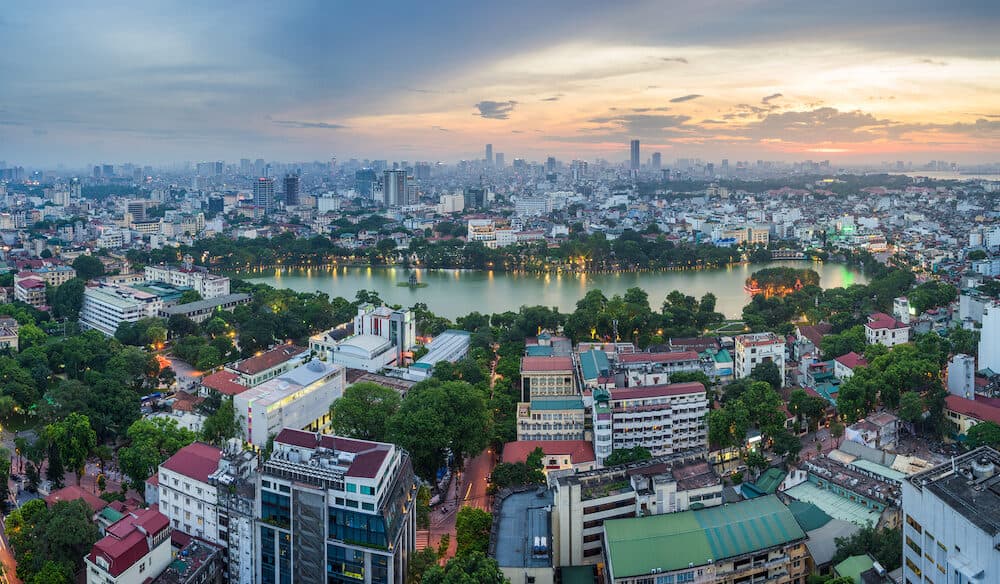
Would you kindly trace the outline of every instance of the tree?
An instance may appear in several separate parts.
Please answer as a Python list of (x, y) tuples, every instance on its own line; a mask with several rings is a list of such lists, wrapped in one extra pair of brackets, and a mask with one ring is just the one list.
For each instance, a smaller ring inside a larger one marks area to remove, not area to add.
[(185, 290), (182, 294), (178, 302), (180, 304), (185, 304), (199, 301), (203, 299), (201, 294), (195, 290)]
[(753, 368), (749, 377), (755, 381), (760, 381), (768, 383), (775, 391), (780, 390), (783, 384), (783, 373), (773, 361), (766, 361), (757, 365)]
[(448, 463), (447, 454), (449, 450), (454, 458), (452, 463), (461, 468), (465, 458), (479, 453), (486, 447), (490, 434), (490, 416), (486, 406), (486, 400), (482, 390), (462, 381), (443, 382), (433, 379), (419, 383), (410, 389), (399, 410), (391, 419), (388, 425), (388, 433), (392, 441), (406, 449), (411, 455), (416, 473), (422, 478), (429, 481), (434, 479), (438, 470)]
[(844, 434), (846, 429), (844, 424), (840, 422), (833, 422), (830, 426), (830, 430), (831, 436), (837, 440), (837, 444), (839, 447), (840, 439)]
[(702, 371), (686, 371), (670, 374), (670, 383), (676, 383), (699, 382), (706, 388), (712, 387), (712, 383), (708, 376)]
[(39, 327), (33, 324), (27, 324), (20, 326), (18, 332), (18, 341), (19, 349), (23, 351), (34, 346), (39, 346), (44, 344), (48, 338), (45, 332)]
[(387, 437), (387, 425), (394, 415), (399, 411), (402, 401), (396, 390), (371, 382), (361, 382), (350, 386), (344, 390), (343, 395), (331, 404), (330, 409), (331, 427), (337, 435), (372, 441), (385, 441)]
[(784, 458), (786, 462), (790, 464), (796, 460), (802, 447), (801, 439), (787, 431), (783, 430), (775, 435), (772, 439), (772, 450), (775, 454)]
[(525, 462), (504, 462), (497, 465), (491, 475), (491, 488), (495, 490), (513, 486), (530, 485), (540, 485), (545, 484), (545, 476), (542, 470), (544, 453), (540, 447), (536, 447), (527, 457)]
[(202, 428), (202, 437), (205, 441), (216, 444), (220, 444), (228, 440), (237, 436), (239, 429), (236, 422), (235, 410), (232, 397), (223, 398), (217, 410), (207, 417)]
[(456, 518), (456, 532), (457, 552), (459, 556), (472, 552), (486, 553), (492, 524), (492, 515), (488, 512), (479, 508), (464, 506), (458, 512)]
[(91, 426), (89, 419), (84, 415), (74, 412), (64, 419), (46, 427), (44, 433), (46, 439), (56, 446), (59, 452), (59, 459), (76, 474), (78, 485), (82, 476), (87, 458), (96, 446), (97, 440), (96, 433)]
[(17, 575), (23, 582), (72, 582), (64, 577), (73, 574), (82, 567), (84, 556), (99, 537), (98, 529), (91, 520), (93, 512), (87, 503), (81, 500), (56, 502), (51, 508), (47, 508), (43, 500), (38, 499), (29, 502), (11, 513), (6, 522), (6, 531), (17, 562)]
[(83, 297), (86, 281), (81, 278), (73, 278), (60, 285), (55, 291), (52, 303), (53, 316), (57, 318), (65, 318), (69, 320), (76, 320), (82, 307)]
[(172, 338), (180, 338), (199, 334), (199, 325), (183, 314), (172, 314), (167, 320), (167, 329)]
[(632, 448), (618, 449), (613, 450), (604, 462), (605, 466), (612, 466), (652, 459), (652, 456), (649, 450), (641, 446), (637, 446)]
[(863, 326), (858, 325), (847, 329), (839, 334), (832, 334), (824, 336), (820, 344), (820, 349), (825, 359), (833, 359), (851, 352), (863, 353), (866, 345), (866, 340)]
[(744, 460), (748, 470), (755, 476), (758, 476), (760, 473), (768, 468), (769, 464), (767, 458), (760, 452), (755, 450), (749, 452), (745, 455)]
[(421, 485), (418, 490), (417, 494), (416, 513), (416, 523), (418, 529), (428, 529), (430, 525), (430, 502), (431, 496), (430, 489), (425, 485)]
[(406, 582), (409, 584), (421, 584), (425, 573), (430, 569), (438, 565), (439, 557), (437, 551), (432, 547), (428, 546), (421, 550), (414, 552), (410, 557), (407, 567), (407, 573)]
[(57, 489), (65, 486), (65, 468), (62, 461), (60, 451), (57, 445), (53, 443), (49, 443), (47, 453), (46, 479), (51, 482), (52, 486)]
[(967, 445), (971, 448), (976, 448), (980, 446), (990, 446), (995, 448), (1000, 446), (1000, 425), (989, 421), (974, 424), (966, 433), (967, 439)]
[(0, 447), (0, 500), (6, 501), (9, 496), (9, 482), (11, 467), (11, 452), (5, 448)]
[(915, 424), (923, 419), (924, 412), (924, 403), (920, 394), (914, 391), (908, 391), (901, 396), (898, 414), (900, 419), (907, 423), (911, 434), (914, 434)]
[(869, 524), (863, 527), (848, 538), (835, 538), (836, 552), (831, 562), (835, 565), (848, 557), (856, 555), (869, 554), (888, 571), (896, 570), (902, 563), (902, 535), (900, 529), (887, 529), (877, 530)]
[(457, 556), (449, 561), (444, 567), (438, 566), (432, 566), (423, 576), (420, 584), (510, 584), (510, 580), (503, 575), (495, 559), (487, 557), (484, 553), (474, 552)]
[(78, 277), (84, 280), (89, 280), (97, 278), (105, 274), (104, 264), (96, 257), (88, 255), (80, 255), (73, 261), (72, 266), (76, 271)]
[(157, 469), (159, 465), (176, 452), (196, 439), (196, 435), (188, 429), (180, 427), (176, 420), (160, 418), (138, 419), (129, 428), (127, 434), (130, 444), (119, 450), (119, 464), (122, 471), (131, 479), (132, 489), (141, 490), (144, 483)]

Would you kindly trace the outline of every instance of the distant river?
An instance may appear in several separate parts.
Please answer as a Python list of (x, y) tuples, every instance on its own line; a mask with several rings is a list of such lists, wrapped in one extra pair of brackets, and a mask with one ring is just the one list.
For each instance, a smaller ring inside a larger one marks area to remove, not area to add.
[[(658, 310), (667, 294), (675, 289), (697, 298), (710, 291), (718, 297), (717, 310), (729, 317), (738, 318), (750, 297), (743, 289), (745, 280), (752, 273), (765, 267), (784, 266), (813, 269), (819, 273), (821, 287), (828, 288), (868, 283), (860, 270), (842, 264), (801, 261), (778, 261), (767, 264), (743, 264), (715, 269), (609, 274), (551, 273), (547, 274), (492, 272), (465, 270), (439, 270), (374, 267), (344, 267), (333, 270), (296, 270), (270, 271), (258, 276), (248, 274), (241, 277), (249, 281), (302, 292), (323, 292), (353, 300), (358, 290), (376, 290), (385, 302), (407, 306), (423, 301), (433, 313), (453, 319), (471, 312), (492, 313), (517, 310), (523, 305), (541, 305), (558, 308), (562, 312), (573, 312), (576, 304), (590, 289), (601, 289), (606, 296), (622, 294), (629, 288), (639, 286), (648, 293), (651, 307)], [(422, 288), (398, 287), (397, 282), (406, 282), (411, 272), (416, 272), (418, 281), (429, 285)]]

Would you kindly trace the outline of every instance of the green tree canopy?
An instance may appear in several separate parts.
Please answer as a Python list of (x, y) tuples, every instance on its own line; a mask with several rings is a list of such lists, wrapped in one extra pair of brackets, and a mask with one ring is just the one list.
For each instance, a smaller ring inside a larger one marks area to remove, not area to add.
[(330, 407), (331, 426), (336, 434), (364, 440), (386, 441), (388, 437), (388, 424), (395, 414), (399, 411), (402, 401), (396, 390), (371, 382), (360, 382), (345, 388), (342, 396), (333, 402)]
[(486, 553), (492, 524), (492, 515), (488, 512), (477, 507), (463, 506), (458, 512), (456, 518), (456, 532), (457, 554), (461, 555), (473, 552)]
[(178, 425), (176, 420), (163, 418), (149, 418), (135, 421), (129, 428), (127, 434), (130, 444), (119, 450), (119, 463), (122, 470), (130, 479), (133, 488), (141, 490), (145, 481), (156, 471), (159, 465), (181, 448), (193, 442), (197, 437), (193, 432)]

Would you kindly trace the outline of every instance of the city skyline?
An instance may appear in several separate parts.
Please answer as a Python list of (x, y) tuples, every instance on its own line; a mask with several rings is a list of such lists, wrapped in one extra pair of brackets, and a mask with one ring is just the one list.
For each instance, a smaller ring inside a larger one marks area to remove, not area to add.
[(1000, 47), (991, 36), (1000, 20), (1000, 5), (974, 1), (955, 8), (919, 1), (888, 7), (842, 1), (823, 7), (764, 1), (754, 2), (574, 4), (572, 11), (549, 5), (480, 6), (455, 3), (429, 11), (411, 5), (332, 7), (320, 2), (287, 6), (220, 4), (191, 11), (172, 1), (155, 8), (109, 3), (96, 8), (62, 2), (10, 7), (0, 18), (0, 68), (7, 73), (0, 89), (0, 159), (25, 165), (84, 164), (103, 160), (148, 163), (194, 160), (358, 158), (450, 161), (481, 158), (487, 142), (508, 157), (629, 161), (629, 140), (641, 140), (643, 165), (653, 151), (664, 158), (826, 160), (847, 164), (944, 159), (966, 164), (996, 162), (1000, 156)]

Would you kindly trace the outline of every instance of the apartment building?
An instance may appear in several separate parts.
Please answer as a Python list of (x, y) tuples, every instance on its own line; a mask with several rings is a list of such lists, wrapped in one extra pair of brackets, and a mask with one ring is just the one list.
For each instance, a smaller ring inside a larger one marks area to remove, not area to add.
[(23, 302), (37, 308), (41, 308), (45, 306), (47, 302), (46, 297), (46, 284), (43, 278), (39, 275), (33, 272), (20, 272), (14, 276), (14, 298), (19, 301)]
[(650, 460), (575, 473), (570, 472), (554, 473), (550, 475), (553, 497), (551, 520), (553, 566), (595, 564), (601, 561), (604, 521), (610, 519), (679, 512), (689, 509), (692, 505), (708, 507), (722, 504), (723, 483), (704, 459), (705, 450), (654, 458)]
[(912, 584), (959, 584), (1000, 581), (1000, 484), (1000, 453), (990, 447), (981, 447), (939, 466), (910, 476), (902, 483), (903, 539), (903, 581)]
[(192, 257), (188, 255), (181, 266), (173, 266), (161, 264), (154, 266), (146, 266), (144, 270), (144, 277), (147, 282), (161, 281), (179, 288), (187, 287), (199, 293), (205, 300), (230, 295), (230, 281), (228, 277), (212, 274), (206, 268), (194, 266)]
[(781, 337), (771, 332), (763, 332), (735, 336), (734, 340), (735, 346), (734, 369), (734, 376), (738, 379), (749, 377), (751, 373), (756, 366), (766, 362), (773, 362), (778, 368), (782, 375), (782, 385), (784, 385), (785, 345)]
[(239, 376), (239, 383), (247, 387), (254, 387), (264, 382), (274, 378), (301, 365), (308, 356), (307, 349), (294, 345), (282, 344), (249, 358), (227, 365), (226, 370)]
[(805, 545), (807, 537), (788, 508), (775, 496), (769, 495), (758, 498), (711, 508), (655, 516), (607, 521), (604, 525), (604, 547), (606, 558), (607, 581), (616, 584), (736, 584), (765, 582), (777, 584), (803, 583), (808, 573), (808, 551)]
[(392, 444), (355, 440), (286, 428), (275, 437), (272, 455), (265, 463), (257, 483), (257, 548), (254, 581), (263, 584), (315, 583), (352, 584), (397, 584), (405, 582), (408, 558), (415, 548), (415, 504), (417, 488), (408, 454)]
[(86, 580), (88, 584), (143, 584), (161, 573), (171, 562), (170, 526), (167, 517), (159, 512), (156, 504), (147, 509), (132, 511), (107, 528), (106, 535), (95, 543), (90, 552), (84, 559), (86, 567)]
[[(705, 447), (707, 443), (707, 427), (705, 419), (709, 406), (705, 386), (696, 382), (646, 386), (606, 390), (600, 389), (593, 391), (595, 443), (606, 444), (609, 439), (613, 450), (641, 447), (648, 449), (654, 456)], [(608, 456), (605, 448), (598, 455), (601, 462)]]

